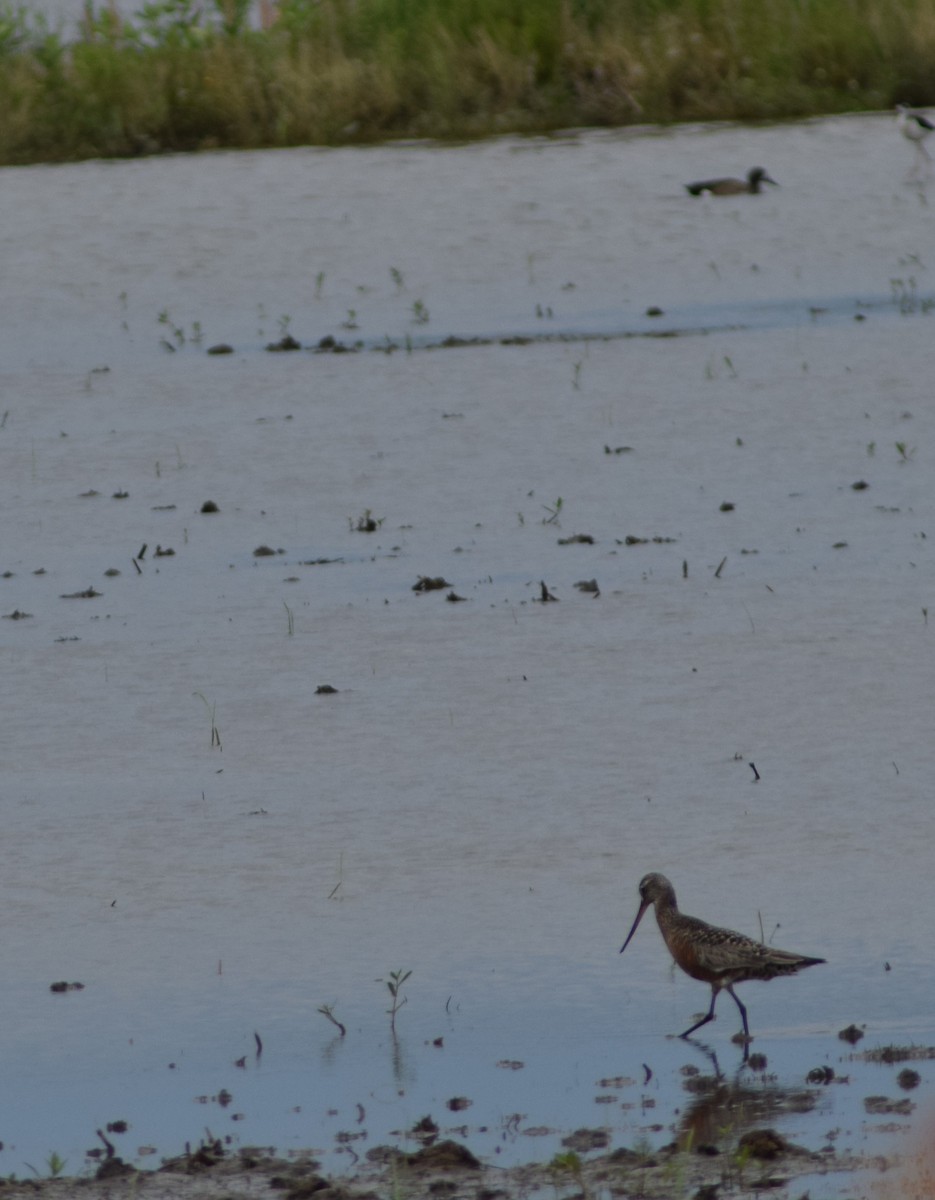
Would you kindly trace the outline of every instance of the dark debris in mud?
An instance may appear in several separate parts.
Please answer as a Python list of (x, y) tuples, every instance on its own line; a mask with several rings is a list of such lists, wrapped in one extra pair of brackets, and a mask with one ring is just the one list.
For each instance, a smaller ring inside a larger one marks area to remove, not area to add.
[(748, 1131), (740, 1137), (738, 1144), (739, 1151), (761, 1161), (772, 1161), (788, 1154), (805, 1155), (808, 1151), (793, 1145), (771, 1128)]
[(481, 1163), (465, 1145), (446, 1139), (426, 1146), (417, 1151), (408, 1154), (402, 1153), (397, 1155), (397, 1161), (411, 1167), (434, 1171), (468, 1170), (472, 1172), (481, 1170)]
[(854, 1056), (868, 1062), (887, 1063), (896, 1063), (914, 1060), (930, 1060), (935, 1059), (935, 1047), (914, 1045), (902, 1046), (889, 1045), (875, 1048)]
[(338, 341), (332, 335), (326, 335), (320, 339), (314, 349), (314, 353), (327, 353), (340, 354), (357, 352), (360, 348), (359, 344), (350, 346)]
[(864, 1031), (856, 1025), (852, 1023), (851, 1025), (839, 1031), (838, 1035), (839, 1039), (846, 1041), (854, 1045), (865, 1036)]
[(291, 334), (285, 334), (279, 341), (270, 343), (265, 346), (266, 351), (273, 353), (292, 352), (301, 350), (302, 346)]
[(868, 1114), (879, 1115), (887, 1114), (908, 1115), (914, 1110), (915, 1106), (913, 1102), (907, 1098), (892, 1100), (884, 1096), (869, 1096), (864, 1098), (864, 1109)]
[[(478, 1200), (521, 1200), (535, 1193), (569, 1195), (561, 1185), (566, 1181), (579, 1195), (638, 1195), (650, 1200), (673, 1200), (673, 1178), (679, 1177), (678, 1196), (726, 1195), (736, 1199), (754, 1195), (781, 1180), (785, 1183), (806, 1173), (854, 1170), (866, 1164), (858, 1160), (802, 1150), (769, 1128), (749, 1130), (738, 1142), (719, 1136), (719, 1144), (707, 1143), (686, 1153), (675, 1144), (650, 1152), (622, 1147), (585, 1158), (579, 1156), (605, 1149), (610, 1136), (602, 1129), (582, 1129), (563, 1139), (564, 1151), (550, 1161), (509, 1168), (485, 1165), (463, 1143), (444, 1137), (409, 1153), (388, 1145), (374, 1146), (351, 1172), (336, 1180), (320, 1173), (322, 1164), (309, 1152), (288, 1160), (276, 1156), (272, 1148), (245, 1148), (232, 1152), (224, 1139), (211, 1139), (165, 1162), (156, 1171), (139, 1171), (123, 1163), (111, 1146), (95, 1177), (0, 1181), (0, 1196), (7, 1200), (41, 1196), (49, 1200), (69, 1200), (78, 1193), (86, 1200), (132, 1200), (142, 1194), (150, 1200), (233, 1200), (265, 1194), (282, 1196), (286, 1200), (371, 1200), (404, 1194), (410, 1200), (430, 1200), (441, 1196)], [(737, 1160), (768, 1164), (769, 1177), (742, 1176)]]
[(418, 593), (444, 589), (453, 586), (442, 576), (431, 577), (427, 576), (419, 576), (416, 583), (412, 586), (412, 590)]
[[(724, 325), (657, 329), (636, 328), (607, 331), (555, 331), (548, 333), (525, 333), (465, 336), (451, 334), (437, 340), (397, 341), (388, 337), (369, 343), (359, 339), (349, 344), (329, 334), (322, 337), (313, 345), (305, 348), (314, 354), (354, 354), (367, 350), (388, 355), (404, 349), (408, 354), (416, 350), (428, 351), (496, 346), (517, 347), (544, 344), (577, 344), (604, 343), (635, 339), (656, 340), (708, 335), (713, 332), (739, 332), (747, 327), (742, 323), (729, 323)], [(302, 350), (302, 344), (288, 334), (278, 341), (266, 344), (264, 350), (270, 354)], [(234, 347), (227, 343), (218, 343), (208, 348), (206, 354), (213, 356), (225, 356), (235, 353)], [(666, 315), (661, 309), (651, 309), (645, 314), (655, 318)], [(607, 452), (618, 453), (628, 451), (630, 446)], [(174, 351), (175, 347), (166, 342), (166, 348)]]
[(589, 1129), (585, 1128), (576, 1131), (561, 1139), (562, 1146), (579, 1154), (607, 1148), (610, 1143), (610, 1135), (606, 1129)]
[(88, 599), (100, 597), (102, 594), (94, 589), (93, 586), (89, 586), (87, 589), (72, 593), (62, 594), (60, 598), (69, 599)]

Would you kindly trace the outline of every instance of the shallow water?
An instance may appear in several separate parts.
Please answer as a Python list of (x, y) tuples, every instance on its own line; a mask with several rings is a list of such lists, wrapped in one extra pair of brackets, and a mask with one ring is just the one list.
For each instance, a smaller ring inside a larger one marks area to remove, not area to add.
[[(787, 1135), (817, 1150), (836, 1126), (852, 1151), (896, 1152), (901, 1138), (862, 1112), (867, 1093), (898, 1095), (897, 1070), (849, 1062), (839, 1028), (866, 1024), (865, 1045), (932, 1041), (931, 692), (933, 361), (928, 190), (903, 181), (912, 157), (887, 117), (751, 130), (729, 127), (434, 147), (231, 154), (4, 170), (0, 502), (7, 519), (0, 612), (32, 615), (0, 624), (5, 689), (2, 890), (7, 977), (0, 1171), (24, 1173), (58, 1151), (75, 1171), (106, 1122), (129, 1120), (119, 1153), (174, 1153), (209, 1130), (242, 1143), (321, 1150), (338, 1167), (429, 1113), (499, 1162), (550, 1156), (569, 1129), (608, 1123), (616, 1144), (670, 1141), (685, 1062), (707, 1063), (699, 1049), (665, 1039), (708, 1003), (703, 986), (676, 974), (650, 920), (620, 958), (643, 872), (665, 870), (688, 911), (830, 961), (798, 978), (742, 988), (759, 1050), (784, 1088), (825, 1062), (852, 1082), (823, 1088), (817, 1114), (782, 1118)], [(680, 183), (761, 162), (783, 186), (761, 197), (690, 200)], [(325, 336), (400, 347), (392, 354), (265, 354), (286, 328), (308, 346)], [(738, 1067), (733, 1004), (723, 996), (707, 1042), (728, 1074)], [(411, 968), (393, 1042), (382, 979)], [(915, 1115), (895, 1121), (911, 1132), (932, 1101), (931, 1066), (923, 1061)], [(519, 335), (540, 341), (427, 350), (444, 339)], [(594, 1105), (600, 1079), (633, 1078), (613, 1105)], [(440, 575), (452, 586), (417, 595), (417, 578)], [(325, 1003), (349, 1029), (343, 1040), (316, 1010)], [(373, 534), (351, 528), (367, 509), (382, 524)], [(48, 993), (57, 979), (84, 982), (82, 992)], [(209, 359), (204, 348), (223, 339), (237, 352)], [(462, 1094), (473, 1107), (449, 1115), (445, 1101)]]

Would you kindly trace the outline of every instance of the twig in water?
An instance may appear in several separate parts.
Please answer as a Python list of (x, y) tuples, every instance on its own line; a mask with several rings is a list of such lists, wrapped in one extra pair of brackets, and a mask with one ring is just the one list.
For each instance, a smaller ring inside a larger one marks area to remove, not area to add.
[(718, 579), (720, 578), (721, 572), (727, 561), (727, 556), (724, 556), (718, 566), (713, 576)]
[(761, 779), (760, 775), (756, 768), (754, 763), (751, 761), (749, 764), (754, 774), (754, 781), (757, 782)]
[(342, 884), (343, 880), (343, 851), (339, 856), (339, 865), (338, 880), (328, 896), (328, 900), (334, 898)]
[(341, 1037), (346, 1036), (346, 1028), (341, 1022), (337, 1020), (333, 1014), (333, 1006), (329, 1004), (323, 1004), (318, 1007), (317, 1011), (328, 1019), (334, 1025), (338, 1028)]

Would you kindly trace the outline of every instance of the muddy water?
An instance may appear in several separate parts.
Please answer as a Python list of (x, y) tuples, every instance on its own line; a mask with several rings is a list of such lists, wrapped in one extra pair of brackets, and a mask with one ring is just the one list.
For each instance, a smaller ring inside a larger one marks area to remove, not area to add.
[[(865, 1024), (865, 1045), (935, 1041), (931, 1004), (931, 780), (933, 369), (928, 188), (904, 182), (912, 154), (882, 117), (752, 131), (727, 127), (436, 148), (236, 154), (4, 171), (0, 457), (4, 780), (1, 879), (6, 970), (0, 1170), (22, 1173), (57, 1151), (75, 1171), (106, 1122), (129, 1121), (119, 1152), (144, 1164), (210, 1132), (290, 1151), (312, 1146), (340, 1165), (429, 1114), (499, 1162), (551, 1156), (569, 1129), (606, 1124), (615, 1144), (671, 1141), (685, 1062), (709, 1069), (704, 1051), (665, 1039), (707, 1005), (706, 988), (674, 973), (651, 921), (619, 958), (646, 870), (669, 874), (687, 911), (830, 961), (798, 978), (744, 987), (757, 1049), (784, 1088), (824, 1064), (851, 1082), (820, 1085), (812, 1111), (782, 1117), (784, 1133), (813, 1148), (895, 1153), (932, 1103), (931, 1068), (923, 1061), (910, 1115), (867, 1116), (866, 1094), (901, 1098), (896, 1068), (853, 1062), (838, 1029)], [(762, 162), (783, 186), (760, 197), (691, 200), (682, 182)], [(705, 1041), (726, 1073), (741, 1069), (728, 996)], [(309, 347), (330, 336), (359, 354), (266, 353), (287, 332)], [(393, 1039), (385, 979), (411, 969)], [(317, 1010), (326, 1003), (348, 1030), (343, 1039)], [(412, 590), (423, 575), (448, 581), (438, 592)], [(49, 994), (53, 980), (82, 981), (84, 990)], [(439, 349), (449, 335), (482, 344)]]

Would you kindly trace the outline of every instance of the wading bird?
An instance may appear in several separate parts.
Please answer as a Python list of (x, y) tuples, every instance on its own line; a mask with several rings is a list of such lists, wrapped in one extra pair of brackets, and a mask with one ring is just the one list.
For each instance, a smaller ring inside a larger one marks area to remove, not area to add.
[(685, 185), (687, 191), (695, 197), (706, 193), (713, 195), (757, 194), (761, 193), (761, 184), (768, 183), (779, 187), (763, 167), (754, 167), (748, 173), (746, 181), (734, 178), (720, 178), (696, 182)]
[(720, 990), (727, 990), (737, 1005), (742, 1016), (744, 1042), (750, 1041), (750, 1036), (746, 1009), (734, 991), (734, 984), (751, 980), (769, 980), (777, 976), (794, 974), (803, 968), (825, 962), (825, 960), (776, 949), (731, 930), (717, 927), (679, 911), (673, 886), (667, 878), (657, 873), (649, 873), (640, 881), (639, 888), (641, 900), (639, 910), (620, 952), (624, 951), (632, 938), (647, 908), (653, 905), (661, 934), (677, 965), (692, 978), (708, 983), (712, 990), (711, 1005), (706, 1015), (679, 1036), (685, 1038), (715, 1018), (715, 1003)]
[(925, 140), (935, 131), (935, 124), (924, 114), (915, 110), (904, 104), (898, 104), (896, 108), (898, 126), (902, 135), (914, 145), (915, 153), (913, 173), (921, 163), (926, 171), (930, 169), (932, 160), (924, 144)]

